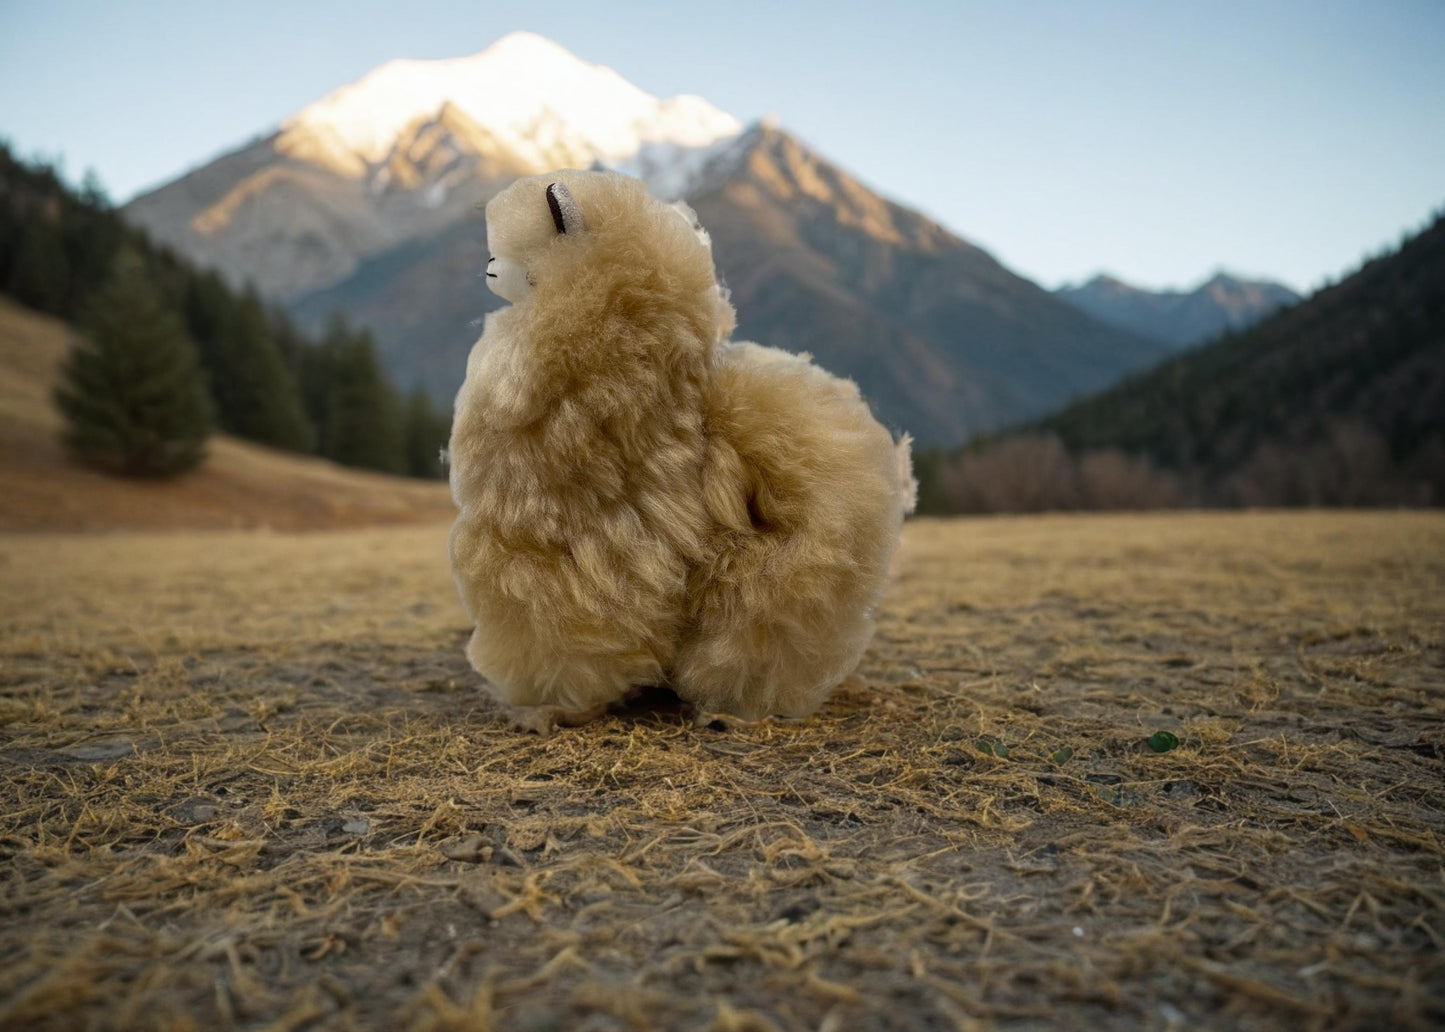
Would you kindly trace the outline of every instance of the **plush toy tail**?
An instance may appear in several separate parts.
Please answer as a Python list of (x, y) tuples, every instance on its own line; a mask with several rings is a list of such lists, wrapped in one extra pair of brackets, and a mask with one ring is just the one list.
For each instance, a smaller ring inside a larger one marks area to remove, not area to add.
[(903, 515), (908, 516), (916, 511), (919, 485), (913, 471), (911, 448), (913, 441), (911, 435), (904, 433), (895, 445), (895, 454), (897, 473), (900, 489)]

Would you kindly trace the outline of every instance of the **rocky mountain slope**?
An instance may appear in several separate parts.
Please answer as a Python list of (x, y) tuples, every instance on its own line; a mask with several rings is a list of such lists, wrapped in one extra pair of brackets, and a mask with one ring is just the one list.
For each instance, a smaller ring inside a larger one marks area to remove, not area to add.
[(1056, 294), (1099, 320), (1182, 349), (1217, 337), (1227, 332), (1245, 330), (1276, 311), (1299, 302), (1300, 296), (1280, 283), (1246, 280), (1220, 272), (1191, 291), (1148, 291), (1103, 274), (1081, 285), (1061, 287)]
[(437, 399), (451, 400), (482, 317), (497, 302), (478, 281), (486, 258), (481, 205), (513, 178), (557, 167), (608, 166), (640, 175), (663, 197), (688, 196), (714, 238), (719, 269), (734, 291), (743, 336), (793, 350), (808, 350), (833, 370), (858, 380), (883, 420), (930, 443), (955, 444), (982, 430), (1031, 418), (1164, 356), (1162, 344), (1102, 323), (1005, 268), (982, 250), (872, 191), (774, 125), (748, 128), (697, 97), (655, 98), (540, 37), (515, 33), (475, 56), (454, 61), (393, 62), (299, 112), (278, 131), (130, 203), (126, 216), (191, 257), (286, 303), (304, 324), (316, 326), (337, 309), (374, 329), (382, 355), (402, 384), (422, 382)]
[(991, 255), (915, 212), (883, 198), (779, 128), (759, 126), (744, 135), (733, 152), (714, 161), (696, 187), (691, 201), (713, 238), (716, 255), (739, 311), (739, 335), (813, 353), (821, 362), (864, 383), (879, 412), (928, 441), (961, 440), (977, 432), (1054, 408), (1074, 395), (1094, 390), (1159, 357), (1156, 344), (1094, 321), (998, 263)]
[(588, 64), (536, 34), (513, 33), (472, 57), (439, 61), (392, 61), (299, 111), (279, 129), (126, 204), (126, 217), (199, 262), (215, 268), (237, 285), (249, 280), (268, 297), (288, 301), (347, 279), (368, 258), (401, 244), (434, 235), (473, 215), (491, 195), (518, 176), (601, 163), (645, 176), (655, 190), (675, 193), (685, 186), (688, 171), (742, 129), (737, 120), (695, 97), (654, 98), (608, 69)]

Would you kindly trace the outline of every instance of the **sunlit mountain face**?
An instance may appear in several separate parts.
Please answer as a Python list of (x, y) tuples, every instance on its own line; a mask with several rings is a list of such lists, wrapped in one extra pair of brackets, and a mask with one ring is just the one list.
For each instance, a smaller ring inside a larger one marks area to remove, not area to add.
[(675, 197), (685, 192), (691, 172), (742, 129), (738, 121), (697, 97), (654, 98), (608, 69), (588, 64), (543, 37), (517, 32), (472, 57), (434, 61), (392, 61), (300, 110), (277, 130), (127, 204), (128, 217), (237, 282), (250, 281), (271, 298), (289, 300), (341, 281), (372, 255), (474, 215), (476, 207), (512, 179), (561, 167), (609, 166), (643, 176), (654, 190)]
[(313, 327), (338, 310), (373, 329), (384, 358), (403, 387), (420, 382), (440, 401), (452, 400), (484, 313), (499, 303), (478, 280), (486, 259), (482, 206), (512, 179), (561, 167), (609, 167), (640, 176), (660, 197), (689, 199), (712, 235), (718, 265), (739, 310), (741, 336), (812, 355), (859, 383), (884, 421), (929, 443), (953, 444), (985, 430), (1038, 415), (1161, 357), (1166, 345), (1096, 319), (1010, 271), (985, 252), (916, 212), (882, 197), (776, 124), (745, 125), (698, 97), (653, 98), (608, 68), (590, 64), (541, 36), (519, 32), (473, 56), (444, 61), (392, 61), (300, 110), (277, 129), (129, 203), (126, 217), (236, 284), (248, 283)]

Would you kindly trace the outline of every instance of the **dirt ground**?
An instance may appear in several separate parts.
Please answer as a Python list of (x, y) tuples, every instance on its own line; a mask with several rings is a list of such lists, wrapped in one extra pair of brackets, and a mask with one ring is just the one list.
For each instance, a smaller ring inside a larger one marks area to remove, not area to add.
[(437, 525), (307, 534), (248, 532), (0, 538), (0, 1028), (627, 1030), (631, 1029), (1438, 1028), (1445, 1024), (1445, 514), (1337, 513), (1054, 517), (912, 523), (906, 561), (861, 672), (808, 722), (698, 728), (659, 694), (623, 713), (544, 740), (507, 729), (464, 663), (462, 622)]

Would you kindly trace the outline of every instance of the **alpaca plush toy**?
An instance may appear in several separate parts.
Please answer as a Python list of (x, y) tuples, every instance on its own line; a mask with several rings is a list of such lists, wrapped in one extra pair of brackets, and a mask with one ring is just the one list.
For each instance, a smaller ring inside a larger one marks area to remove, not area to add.
[(449, 448), (452, 494), (460, 512), (449, 538), (449, 556), (464, 605), (476, 625), (466, 655), (520, 724), (542, 731), (594, 717), (641, 686), (666, 684), (701, 711), (747, 717), (807, 715), (855, 667), (873, 632), (872, 612), (885, 585), (907, 500), (906, 438), (898, 451), (850, 382), (832, 376), (802, 357), (752, 344), (726, 344), (733, 312), (716, 281), (708, 239), (686, 211), (653, 199), (639, 180), (609, 172), (565, 171), (517, 181), (489, 202), (487, 284), (512, 305), (488, 316), (458, 396)]

